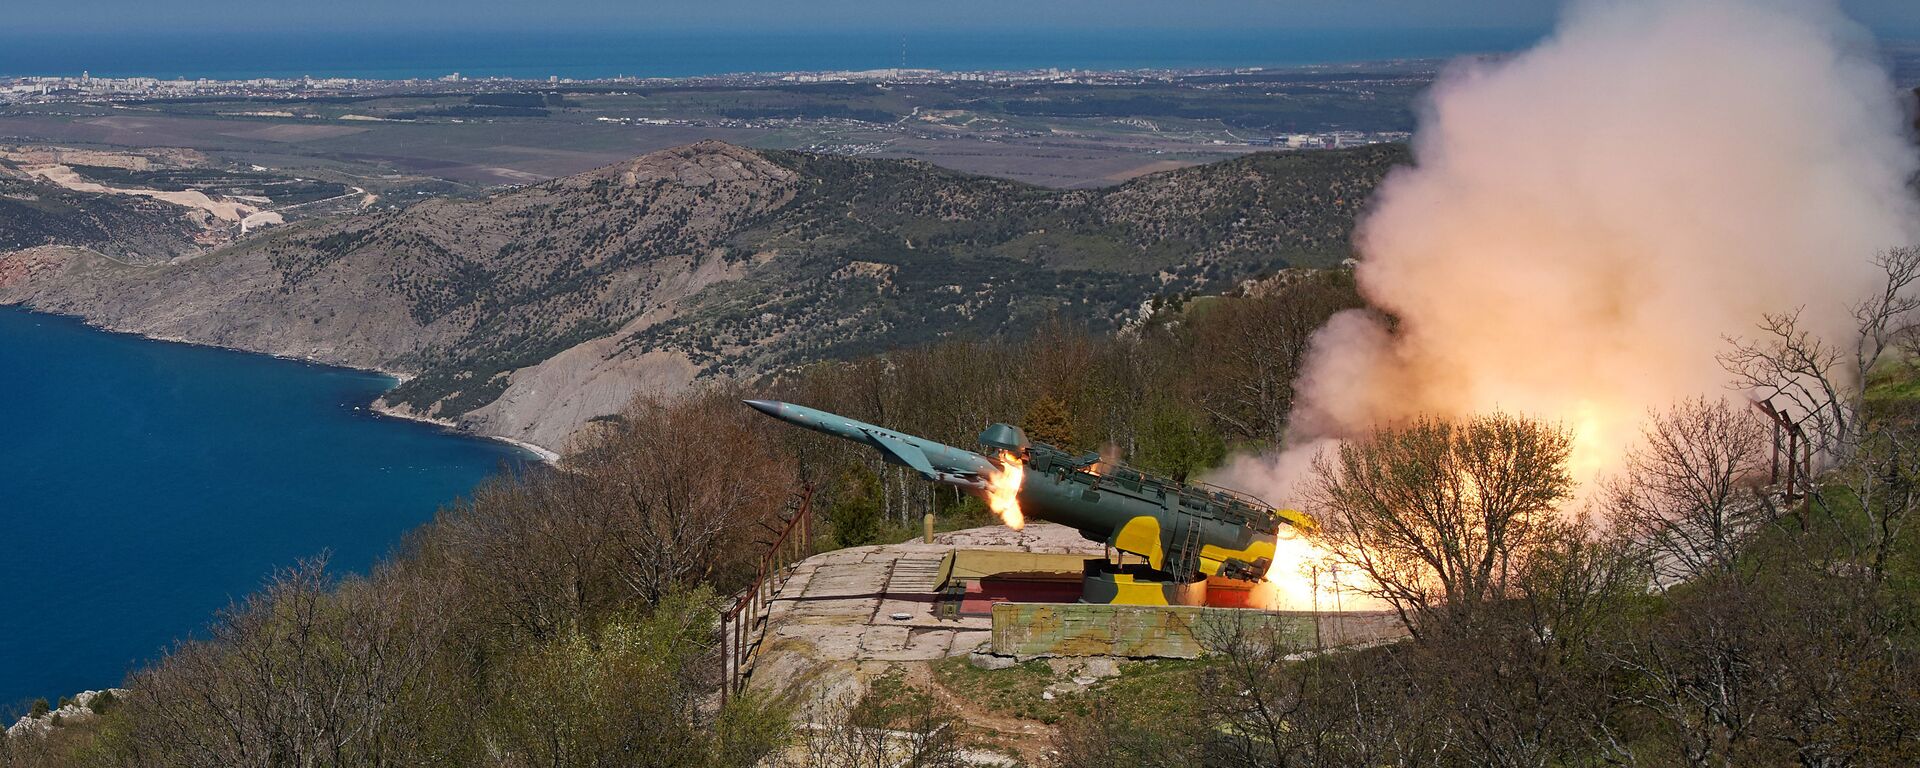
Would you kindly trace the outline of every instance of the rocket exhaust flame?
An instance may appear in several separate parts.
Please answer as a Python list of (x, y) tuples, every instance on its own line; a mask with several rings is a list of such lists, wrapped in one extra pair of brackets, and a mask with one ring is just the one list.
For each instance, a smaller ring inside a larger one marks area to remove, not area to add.
[(998, 468), (987, 477), (986, 499), (989, 506), (1010, 529), (1019, 530), (1024, 527), (1024, 517), (1017, 497), (1024, 481), (1024, 464), (1018, 456), (1008, 451), (997, 451), (993, 458)]
[(1334, 553), (1306, 535), (1283, 529), (1276, 542), (1274, 559), (1262, 583), (1255, 587), (1250, 602), (1267, 610), (1333, 612), (1382, 610), (1390, 607), (1383, 601), (1365, 594), (1370, 582), (1354, 568), (1344, 565)]

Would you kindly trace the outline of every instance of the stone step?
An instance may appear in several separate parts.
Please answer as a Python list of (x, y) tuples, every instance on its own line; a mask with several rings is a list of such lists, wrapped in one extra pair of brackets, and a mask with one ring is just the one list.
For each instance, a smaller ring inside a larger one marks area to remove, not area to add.
[(886, 594), (932, 594), (937, 588), (939, 574), (942, 558), (900, 558), (893, 563), (886, 586)]

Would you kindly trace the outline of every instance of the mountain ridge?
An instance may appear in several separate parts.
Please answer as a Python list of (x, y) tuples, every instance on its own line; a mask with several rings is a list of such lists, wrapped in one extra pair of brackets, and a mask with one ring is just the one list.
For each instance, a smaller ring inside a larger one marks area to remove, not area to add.
[(446, 421), (480, 433), (560, 448), (580, 425), (617, 410), (641, 391), (671, 392), (703, 377), (752, 375), (955, 335), (1000, 335), (1057, 316), (1105, 328), (1148, 297), (1214, 286), (1287, 266), (1323, 266), (1339, 261), (1367, 191), (1406, 154), (1398, 145), (1313, 153), (1263, 154), (1152, 175), (1102, 190), (1060, 191), (942, 169), (923, 163), (751, 149), (702, 141), (474, 200), (435, 199), (402, 209), (287, 225), (204, 255), (155, 266), (127, 266), (75, 251), (46, 248), (0, 256), (0, 302), (74, 315), (107, 328), (399, 373), (406, 379), (380, 405), (402, 415)]

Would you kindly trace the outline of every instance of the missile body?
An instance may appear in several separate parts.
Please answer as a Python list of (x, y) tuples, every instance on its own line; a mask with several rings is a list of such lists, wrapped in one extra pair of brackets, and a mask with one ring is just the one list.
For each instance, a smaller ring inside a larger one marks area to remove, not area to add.
[(795, 404), (763, 400), (747, 400), (746, 404), (770, 416), (795, 425), (873, 447), (889, 462), (913, 469), (927, 480), (957, 486), (976, 492), (985, 491), (987, 476), (998, 469), (997, 465), (981, 454), (890, 430), (865, 422)]

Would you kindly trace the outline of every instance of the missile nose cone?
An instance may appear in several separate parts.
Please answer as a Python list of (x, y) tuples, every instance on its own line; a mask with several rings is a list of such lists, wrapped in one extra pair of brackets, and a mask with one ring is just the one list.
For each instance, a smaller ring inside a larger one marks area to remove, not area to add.
[(763, 413), (777, 418), (781, 417), (781, 409), (782, 403), (776, 401), (762, 400), (744, 400), (743, 402), (753, 408)]

